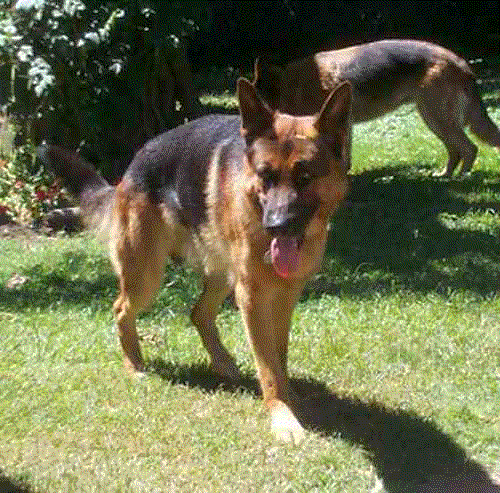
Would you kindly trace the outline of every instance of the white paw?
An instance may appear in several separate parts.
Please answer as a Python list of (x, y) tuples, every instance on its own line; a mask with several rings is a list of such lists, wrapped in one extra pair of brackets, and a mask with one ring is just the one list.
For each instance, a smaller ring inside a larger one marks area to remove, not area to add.
[(386, 490), (385, 490), (383, 481), (379, 478), (377, 476), (376, 481), (374, 488), (373, 488), (370, 493), (385, 493)]
[(277, 440), (284, 442), (298, 444), (305, 438), (305, 431), (288, 406), (281, 402), (280, 402), (271, 409), (271, 430)]

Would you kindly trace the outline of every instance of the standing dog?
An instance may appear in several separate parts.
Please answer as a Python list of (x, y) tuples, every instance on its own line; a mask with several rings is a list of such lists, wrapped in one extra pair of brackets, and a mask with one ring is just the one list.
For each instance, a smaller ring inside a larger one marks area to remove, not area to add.
[(254, 84), (271, 107), (294, 115), (311, 114), (319, 110), (331, 90), (343, 81), (348, 80), (352, 83), (352, 117), (354, 123), (376, 118), (396, 109), (403, 103), (414, 102), (425, 123), (443, 141), (449, 156), (447, 165), (441, 174), (448, 177), (452, 175), (458, 164), (462, 161), (461, 174), (470, 172), (478, 150), (465, 134), (463, 128), (468, 125), (473, 133), (487, 143), (500, 149), (500, 132), (488, 116), (479, 93), (475, 78), (467, 62), (445, 48), (427, 42), (408, 40), (384, 40), (333, 51), (320, 52), (299, 61), (292, 62), (283, 69), (256, 61)]
[(171, 130), (148, 142), (136, 155), (117, 187), (111, 187), (79, 156), (55, 146), (43, 146), (37, 150), (41, 160), (65, 181), (70, 192), (78, 198), (87, 220), (110, 232), (110, 256), (119, 280), (120, 290), (114, 309), (126, 367), (134, 371), (145, 371), (135, 324), (136, 314), (149, 306), (161, 283), (167, 257), (184, 258), (195, 264), (203, 275), (203, 291), (190, 316), (211, 356), (213, 369), (223, 377), (238, 378), (239, 372), (232, 358), (219, 340), (215, 319), (220, 304), (233, 288), (254, 355), (265, 405), (270, 409), (273, 431), (281, 439), (298, 441), (304, 432), (293, 413), (294, 401), (287, 376), (287, 352), (291, 314), (307, 280), (320, 266), (326, 241), (329, 219), (347, 193), (348, 183), (344, 163), (347, 159), (351, 100), (350, 83), (342, 84), (329, 95), (317, 115), (298, 117), (271, 111), (260, 98), (253, 85), (244, 78), (238, 84), (240, 116), (222, 115), (207, 116)]

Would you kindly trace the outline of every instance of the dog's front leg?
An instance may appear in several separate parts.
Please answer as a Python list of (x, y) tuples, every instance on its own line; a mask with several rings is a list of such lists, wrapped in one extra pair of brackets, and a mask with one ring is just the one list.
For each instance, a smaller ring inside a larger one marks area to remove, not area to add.
[(277, 438), (284, 441), (297, 443), (304, 438), (304, 430), (292, 411), (293, 401), (287, 373), (287, 353), (290, 321), (292, 312), (301, 290), (296, 285), (284, 291), (282, 286), (272, 285), (267, 282), (245, 280), (237, 280), (235, 288), (236, 299), (241, 312), (249, 341), (254, 355), (265, 406), (270, 410), (272, 431)]

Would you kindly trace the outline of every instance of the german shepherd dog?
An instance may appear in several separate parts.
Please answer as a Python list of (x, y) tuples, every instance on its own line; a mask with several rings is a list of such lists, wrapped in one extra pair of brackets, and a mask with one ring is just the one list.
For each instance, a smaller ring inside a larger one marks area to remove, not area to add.
[(271, 108), (295, 115), (312, 114), (318, 111), (333, 88), (346, 79), (352, 83), (352, 113), (353, 123), (369, 120), (394, 110), (404, 103), (414, 102), (421, 116), (427, 125), (445, 145), (449, 158), (446, 168), (439, 174), (449, 178), (462, 160), (460, 174), (470, 172), (478, 150), (463, 131), (464, 126), (468, 126), (477, 137), (500, 150), (500, 131), (490, 119), (483, 104), (473, 73), (466, 61), (443, 47), (426, 42), (410, 40), (384, 40), (333, 51), (320, 52), (298, 61), (293, 62), (282, 68), (256, 61), (254, 84)]
[(39, 157), (58, 176), (63, 178), (69, 191), (78, 198), (86, 220), (109, 233), (110, 258), (119, 279), (120, 292), (114, 305), (117, 327), (126, 366), (135, 373), (146, 369), (139, 345), (135, 322), (137, 313), (147, 308), (161, 284), (167, 257), (186, 259), (197, 267), (203, 277), (203, 291), (190, 316), (210, 356), (214, 371), (226, 378), (239, 379), (239, 372), (234, 361), (220, 341), (214, 319), (220, 305), (233, 288), (253, 353), (265, 404), (270, 411), (273, 432), (281, 439), (299, 441), (304, 431), (293, 412), (294, 402), (287, 375), (287, 352), (291, 314), (307, 280), (321, 265), (330, 218), (346, 195), (348, 182), (344, 163), (347, 159), (352, 87), (347, 82), (333, 90), (316, 115), (299, 117), (271, 111), (248, 80), (239, 78), (237, 87), (241, 115), (209, 115), (175, 128), (149, 141), (135, 156), (119, 184), (113, 188), (79, 155), (55, 146), (43, 145), (38, 150)]

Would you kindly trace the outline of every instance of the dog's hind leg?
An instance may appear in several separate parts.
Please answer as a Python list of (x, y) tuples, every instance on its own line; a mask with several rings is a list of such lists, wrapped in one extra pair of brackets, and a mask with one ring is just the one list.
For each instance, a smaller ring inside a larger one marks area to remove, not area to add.
[(128, 294), (122, 291), (114, 304), (114, 309), (118, 333), (124, 356), (124, 362), (126, 369), (132, 372), (145, 372), (145, 366), (140, 347), (135, 322), (136, 312), (133, 308), (133, 303), (131, 303)]
[(212, 367), (215, 372), (223, 377), (235, 380), (240, 377), (240, 373), (233, 359), (221, 342), (215, 322), (216, 315), (222, 303), (231, 290), (227, 280), (227, 274), (215, 275), (205, 277), (203, 281), (203, 291), (198, 301), (191, 312), (191, 319), (198, 331), (202, 339), (204, 346), (210, 354), (211, 358)]
[(470, 140), (462, 128), (458, 127), (453, 127), (449, 133), (449, 139), (453, 141), (455, 146), (460, 147), (460, 156), (462, 163), (460, 170), (458, 174), (462, 176), (470, 172), (477, 156), (478, 150), (477, 146)]
[(438, 93), (433, 96), (430, 94), (425, 94), (423, 98), (417, 101), (417, 107), (422, 118), (432, 132), (442, 141), (446, 148), (448, 153), (448, 162), (444, 170), (438, 174), (438, 176), (451, 177), (461, 160), (462, 162), (461, 174), (469, 172), (475, 160), (477, 153), (477, 147), (472, 143), (463, 130), (464, 122), (464, 118), (463, 109), (460, 102), (457, 98), (450, 95), (444, 96)]
[(146, 370), (141, 352), (136, 327), (136, 315), (150, 305), (161, 284), (163, 278), (168, 249), (165, 226), (158, 208), (149, 202), (143, 194), (134, 195), (123, 191), (118, 187), (114, 229), (111, 234), (110, 251), (111, 260), (119, 279), (120, 294), (114, 304), (114, 310), (119, 337), (124, 354), (124, 363), (128, 370), (139, 372)]

